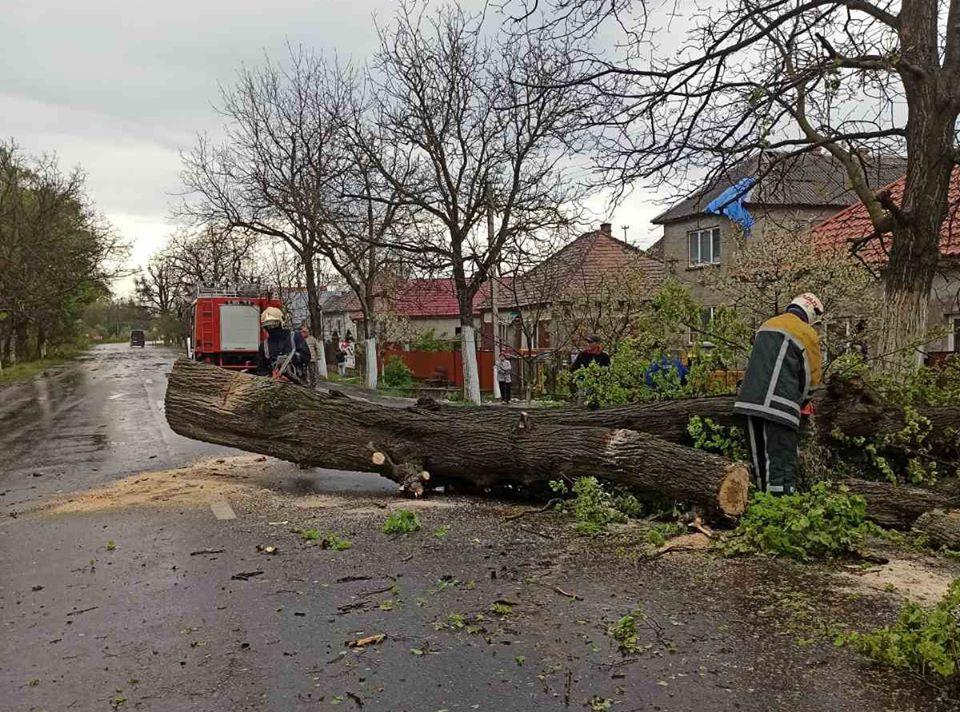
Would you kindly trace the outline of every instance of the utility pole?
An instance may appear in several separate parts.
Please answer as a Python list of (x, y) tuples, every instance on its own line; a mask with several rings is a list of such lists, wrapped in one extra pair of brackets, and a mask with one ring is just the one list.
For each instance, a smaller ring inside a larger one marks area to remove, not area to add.
[[(498, 280), (499, 274), (498, 263), (496, 259), (491, 266), (490, 275), (491, 317), (493, 354), (493, 395), (495, 400), (499, 400), (501, 396), (499, 385), (497, 369), (497, 362), (500, 351), (498, 305)], [(486, 188), (487, 216), (488, 247), (494, 243), (494, 224), (492, 195), (488, 184)]]
[(627, 233), (629, 226), (627, 225), (622, 225), (621, 228), (623, 230), (624, 236), (624, 242), (627, 242)]

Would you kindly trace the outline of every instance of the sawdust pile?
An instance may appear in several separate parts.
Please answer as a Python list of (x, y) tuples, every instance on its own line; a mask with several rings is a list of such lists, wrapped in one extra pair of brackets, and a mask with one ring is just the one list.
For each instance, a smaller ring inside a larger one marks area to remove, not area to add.
[(138, 506), (189, 505), (205, 505), (229, 495), (240, 494), (256, 486), (250, 481), (266, 469), (266, 456), (244, 455), (235, 457), (203, 460), (187, 467), (137, 474), (103, 487), (76, 493), (52, 502), (43, 509), (51, 513), (79, 513)]
[(891, 559), (888, 563), (856, 573), (844, 572), (841, 576), (841, 584), (864, 593), (893, 593), (926, 605), (932, 605), (938, 602), (945, 594), (954, 577), (953, 573), (943, 569), (941, 565), (934, 561), (899, 559)]

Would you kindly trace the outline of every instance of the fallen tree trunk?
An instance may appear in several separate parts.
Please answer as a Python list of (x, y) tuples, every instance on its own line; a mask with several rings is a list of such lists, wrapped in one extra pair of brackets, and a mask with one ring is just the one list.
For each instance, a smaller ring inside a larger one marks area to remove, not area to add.
[[(575, 408), (571, 407), (533, 409), (529, 410), (540, 424), (560, 426), (584, 426), (633, 430), (648, 433), (675, 443), (688, 444), (691, 439), (687, 431), (689, 420), (695, 416), (709, 418), (722, 425), (742, 425), (740, 417), (733, 414), (734, 396), (712, 396), (706, 397), (660, 401), (598, 409)], [(446, 417), (455, 421), (482, 423), (492, 427), (499, 423), (508, 422), (516, 418), (517, 409), (494, 406), (479, 410), (441, 404), (426, 400), (408, 410), (417, 413), (441, 413)]]
[[(721, 425), (743, 427), (743, 418), (732, 413), (735, 396), (725, 395), (661, 401), (593, 410), (582, 408), (548, 408), (532, 410), (539, 423), (564, 426), (587, 426), (628, 429), (649, 433), (670, 441), (682, 444), (690, 444), (687, 426), (692, 417), (708, 418)], [(829, 388), (818, 392), (814, 400), (818, 428), (825, 445), (830, 445), (832, 433), (837, 430), (849, 437), (872, 437), (898, 433), (908, 425), (908, 416), (903, 409), (875, 402), (867, 390), (855, 383), (834, 381)], [(931, 455), (951, 461), (960, 460), (960, 406), (923, 406), (916, 412), (930, 423), (930, 432), (927, 439), (931, 447)], [(441, 413), (452, 419), (494, 425), (515, 418), (516, 408), (491, 407), (480, 410), (438, 404), (428, 399), (411, 408), (411, 412), (428, 412)]]
[(957, 503), (955, 498), (933, 491), (913, 486), (892, 484), (888, 482), (847, 479), (842, 482), (852, 493), (862, 496), (866, 500), (868, 518), (883, 527), (901, 530), (909, 530), (922, 515), (937, 507), (952, 506)]
[(736, 517), (746, 509), (749, 474), (745, 465), (625, 428), (551, 424), (515, 411), (490, 421), (480, 418), (453, 418), (444, 413), (393, 409), (357, 399), (323, 396), (294, 385), (232, 372), (180, 358), (169, 377), (165, 403), (167, 421), (175, 432), (190, 438), (227, 445), (307, 465), (344, 470), (374, 471), (399, 483), (407, 491), (417, 495), (427, 483), (452, 482), (487, 488), (515, 485), (530, 487), (563, 477), (595, 476), (692, 504), (714, 519)]
[(960, 511), (954, 510), (934, 509), (921, 515), (914, 524), (913, 531), (926, 537), (929, 544), (938, 548), (945, 548), (953, 550), (960, 550)]

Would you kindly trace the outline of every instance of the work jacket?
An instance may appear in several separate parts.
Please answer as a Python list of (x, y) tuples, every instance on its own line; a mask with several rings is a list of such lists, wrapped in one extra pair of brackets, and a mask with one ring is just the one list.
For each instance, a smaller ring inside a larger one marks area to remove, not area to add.
[(310, 351), (303, 337), (298, 332), (282, 329), (268, 329), (268, 338), (261, 343), (258, 352), (258, 375), (269, 375), (273, 369), (280, 366), (292, 349), (295, 353), (285, 373), (291, 375), (297, 378), (302, 376), (304, 367), (312, 361)]
[(734, 413), (757, 417), (779, 423), (799, 430), (801, 409), (810, 396), (811, 389), (819, 385), (822, 379), (822, 357), (817, 333), (812, 327), (794, 314), (786, 313), (767, 320), (756, 333), (754, 344), (740, 390), (734, 406)]

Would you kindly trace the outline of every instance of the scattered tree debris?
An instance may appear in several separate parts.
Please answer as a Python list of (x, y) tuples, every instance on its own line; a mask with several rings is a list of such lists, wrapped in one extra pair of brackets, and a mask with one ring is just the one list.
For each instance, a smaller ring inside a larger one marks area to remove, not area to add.
[(386, 634), (382, 633), (378, 633), (360, 638), (346, 643), (348, 647), (355, 648), (362, 648), (368, 645), (375, 645), (381, 643), (386, 638)]

